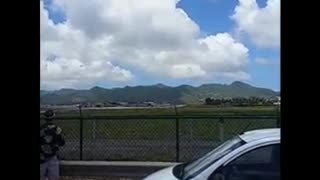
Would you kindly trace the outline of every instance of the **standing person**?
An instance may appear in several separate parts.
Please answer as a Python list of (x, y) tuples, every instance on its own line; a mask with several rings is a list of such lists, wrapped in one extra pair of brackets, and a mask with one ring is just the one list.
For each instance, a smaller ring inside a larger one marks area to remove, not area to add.
[(50, 180), (58, 180), (59, 178), (59, 165), (58, 154), (59, 148), (65, 144), (64, 136), (63, 136), (61, 128), (52, 122), (55, 116), (55, 115), (54, 111), (50, 109), (50, 110), (45, 111), (44, 115), (46, 123), (41, 126), (40, 127), (40, 179), (43, 180), (47, 179)]

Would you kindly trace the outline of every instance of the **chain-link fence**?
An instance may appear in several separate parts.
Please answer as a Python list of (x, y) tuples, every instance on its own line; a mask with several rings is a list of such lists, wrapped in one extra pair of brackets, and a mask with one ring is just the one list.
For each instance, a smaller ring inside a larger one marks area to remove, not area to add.
[[(66, 139), (66, 145), (60, 150), (60, 158), (67, 160), (96, 160), (119, 161), (188, 161), (199, 157), (216, 147), (223, 141), (236, 134), (253, 129), (268, 128), (278, 127), (279, 123), (279, 113), (273, 115), (261, 116), (262, 115), (232, 116), (181, 116), (177, 115), (171, 116), (119, 116), (79, 117), (59, 117), (54, 122), (63, 129)], [(43, 123), (42, 119), (39, 123)]]

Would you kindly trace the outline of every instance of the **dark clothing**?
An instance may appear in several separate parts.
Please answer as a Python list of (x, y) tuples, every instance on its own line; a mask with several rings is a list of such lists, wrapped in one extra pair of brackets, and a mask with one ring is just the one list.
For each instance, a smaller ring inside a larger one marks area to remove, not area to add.
[(49, 160), (51, 158), (55, 156), (57, 156), (58, 150), (59, 152), (59, 147), (63, 146), (65, 143), (64, 136), (63, 136), (61, 128), (50, 122), (48, 122), (40, 126), (40, 164), (45, 162)]

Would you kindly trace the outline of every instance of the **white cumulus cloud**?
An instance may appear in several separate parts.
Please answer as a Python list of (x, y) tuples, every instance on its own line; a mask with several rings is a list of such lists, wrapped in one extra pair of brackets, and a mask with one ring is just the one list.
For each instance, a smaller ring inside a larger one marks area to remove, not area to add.
[(211, 34), (205, 37), (200, 37), (200, 27), (181, 9), (176, 7), (178, 0), (164, 0), (158, 1), (138, 0), (53, 0), (54, 5), (66, 13), (66, 22), (55, 24), (49, 19), (47, 10), (43, 8), (43, 4), (41, 0), (41, 83), (43, 87), (59, 88), (64, 87), (89, 87), (98, 82), (115, 81), (127, 82), (135, 78), (135, 71), (140, 71), (152, 76), (174, 79), (186, 79), (209, 80), (221, 79), (242, 80), (247, 80), (251, 77), (248, 73), (249, 50), (244, 45), (237, 41), (228, 33)]
[(71, 24), (68, 22), (61, 24), (54, 24), (48, 17), (48, 12), (43, 7), (43, 3), (41, 0), (41, 11), (40, 9), (41, 17), (41, 46), (40, 50), (41, 56), (41, 88), (52, 89), (71, 87), (87, 87), (94, 86), (96, 83), (107, 80), (114, 81), (126, 81), (132, 79), (133, 77), (132, 73), (128, 70), (116, 66), (102, 56), (99, 47), (99, 42), (93, 42), (84, 34), (82, 30), (73, 28)]
[(267, 0), (267, 6), (260, 8), (255, 0), (239, 0), (239, 4), (235, 7), (235, 13), (231, 17), (236, 23), (239, 31), (248, 34), (250, 38), (257, 46), (265, 48), (280, 48), (280, 0)]

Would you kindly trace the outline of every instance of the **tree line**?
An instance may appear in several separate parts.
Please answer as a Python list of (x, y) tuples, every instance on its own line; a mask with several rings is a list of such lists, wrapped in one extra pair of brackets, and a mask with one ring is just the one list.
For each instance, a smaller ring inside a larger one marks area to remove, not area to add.
[(241, 106), (245, 106), (264, 105), (272, 105), (279, 101), (276, 99), (268, 99), (261, 97), (251, 97), (247, 98), (243, 97), (233, 98), (209, 98), (209, 97), (205, 99), (205, 104), (208, 105), (224, 105)]

